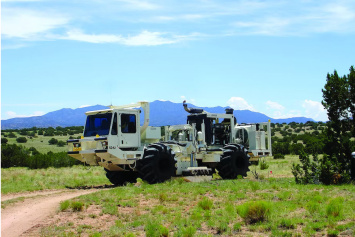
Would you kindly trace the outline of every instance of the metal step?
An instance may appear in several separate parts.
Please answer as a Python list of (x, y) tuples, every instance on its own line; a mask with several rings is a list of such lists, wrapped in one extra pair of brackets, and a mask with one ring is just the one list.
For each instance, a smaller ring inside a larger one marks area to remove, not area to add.
[(212, 172), (213, 173), (211, 168), (203, 167), (188, 167), (188, 168), (182, 171), (182, 175), (185, 176), (212, 176)]

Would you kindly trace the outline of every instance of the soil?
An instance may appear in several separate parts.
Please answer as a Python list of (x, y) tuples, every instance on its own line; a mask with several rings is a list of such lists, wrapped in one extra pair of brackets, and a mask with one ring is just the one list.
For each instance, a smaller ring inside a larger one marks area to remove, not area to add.
[[(95, 188), (82, 190), (72, 189), (39, 191), (27, 193), (7, 194), (1, 196), (1, 201), (8, 201), (8, 203), (1, 211), (1, 236), (11, 237), (20, 236), (31, 236), (32, 229), (37, 229), (41, 226), (45, 226), (48, 224), (48, 220), (58, 211), (60, 202), (83, 195), (99, 191), (105, 189), (105, 187)], [(13, 200), (13, 203), (9, 203)]]

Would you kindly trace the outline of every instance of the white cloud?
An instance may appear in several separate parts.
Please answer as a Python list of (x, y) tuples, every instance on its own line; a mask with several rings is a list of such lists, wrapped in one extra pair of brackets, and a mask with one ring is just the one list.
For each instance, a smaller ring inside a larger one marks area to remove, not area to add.
[(103, 34), (99, 35), (93, 34), (87, 34), (83, 33), (79, 30), (70, 30), (72, 31), (68, 31), (66, 36), (60, 38), (62, 39), (79, 41), (91, 43), (116, 43), (124, 41), (122, 40), (124, 39), (120, 36), (109, 34)]
[(18, 8), (2, 8), (2, 25), (1, 23), (2, 30), (2, 34), (4, 37), (13, 38), (34, 39), (39, 37), (43, 37), (42, 34), (47, 33), (54, 29), (65, 26), (69, 22), (69, 18), (56, 14), (45, 13), (37, 11), (30, 10)]
[(239, 110), (248, 110), (255, 111), (255, 110), (252, 105), (249, 105), (247, 101), (244, 99), (240, 97), (231, 97), (227, 102), (228, 105), (234, 109)]
[(118, 2), (122, 2), (126, 4), (126, 8), (134, 9), (135, 10), (156, 10), (162, 8), (159, 5), (152, 3), (148, 1), (134, 0), (117, 0)]
[(124, 37), (120, 35), (106, 34), (88, 34), (84, 33), (79, 30), (73, 30), (66, 33), (68, 34), (60, 39), (73, 40), (91, 43), (116, 43), (125, 45), (130, 46), (154, 46), (159, 45), (172, 44), (177, 43), (184, 40), (188, 40), (192, 39), (198, 35), (194, 34), (183, 36), (171, 35), (167, 33), (161, 32), (156, 32), (144, 31), (134, 36), (130, 36)]
[(285, 107), (276, 102), (270, 101), (268, 101), (266, 102), (267, 108), (277, 110), (284, 110), (285, 108)]
[(5, 118), (1, 118), (4, 119), (17, 118), (24, 117), (28, 117), (41, 116), (45, 114), (45, 112), (41, 111), (36, 111), (29, 115), (18, 114), (15, 112), (11, 111), (7, 111), (6, 113), (5, 111)]
[(309, 100), (305, 100), (302, 105), (302, 106), (305, 110), (305, 116), (313, 118), (315, 120), (323, 121), (327, 121), (328, 119), (326, 110), (320, 102)]
[(83, 105), (79, 106), (79, 108), (83, 108), (91, 106), (92, 105)]

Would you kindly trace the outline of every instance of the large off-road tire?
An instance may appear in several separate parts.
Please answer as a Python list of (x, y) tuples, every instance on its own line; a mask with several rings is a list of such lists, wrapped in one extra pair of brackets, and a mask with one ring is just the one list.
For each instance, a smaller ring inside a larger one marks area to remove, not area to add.
[(110, 171), (106, 169), (105, 168), (106, 174), (106, 176), (112, 184), (119, 186), (123, 185), (127, 183), (135, 183), (138, 177), (138, 172), (132, 171)]
[(250, 164), (249, 160), (250, 156), (247, 154), (247, 150), (241, 145), (237, 144), (227, 144), (223, 149), (223, 153), (221, 157), (220, 162), (217, 168), (220, 176), (224, 179), (234, 179), (238, 177), (240, 175), (244, 177), (247, 176), (247, 172), (250, 171), (249, 168)]
[(144, 152), (143, 158), (137, 162), (137, 169), (141, 178), (151, 184), (164, 182), (169, 179), (176, 174), (176, 160), (174, 159), (175, 155), (169, 147), (163, 144), (158, 143), (154, 143), (149, 145)]

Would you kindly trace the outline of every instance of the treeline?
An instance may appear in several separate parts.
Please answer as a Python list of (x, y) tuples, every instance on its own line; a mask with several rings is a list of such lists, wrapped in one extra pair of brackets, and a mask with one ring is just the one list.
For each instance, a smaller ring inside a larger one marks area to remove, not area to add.
[(80, 134), (82, 133), (84, 128), (85, 127), (81, 126), (62, 127), (59, 126), (55, 128), (52, 127), (44, 128), (31, 127), (33, 128), (15, 129), (10, 129), (2, 130), (1, 135), (5, 137), (13, 138), (17, 137), (15, 133), (18, 133), (19, 135), (26, 136), (34, 137), (38, 135), (49, 136), (65, 136), (69, 135)]
[[(309, 121), (306, 123), (297, 123), (293, 122), (288, 124), (271, 124), (272, 130), (272, 151), (274, 155), (278, 154), (287, 155), (289, 154), (300, 155), (301, 151), (304, 151), (310, 154), (323, 154), (325, 151), (325, 144), (327, 137), (324, 132), (326, 127), (326, 123)], [(274, 135), (278, 131), (279, 136)]]
[(27, 167), (31, 169), (37, 169), (53, 167), (55, 168), (66, 167), (72, 167), (70, 166), (81, 164), (81, 162), (73, 158), (68, 156), (66, 152), (53, 153), (51, 151), (45, 154), (38, 152), (34, 147), (28, 148), (14, 144), (2, 144), (1, 149), (1, 168), (20, 167)]

